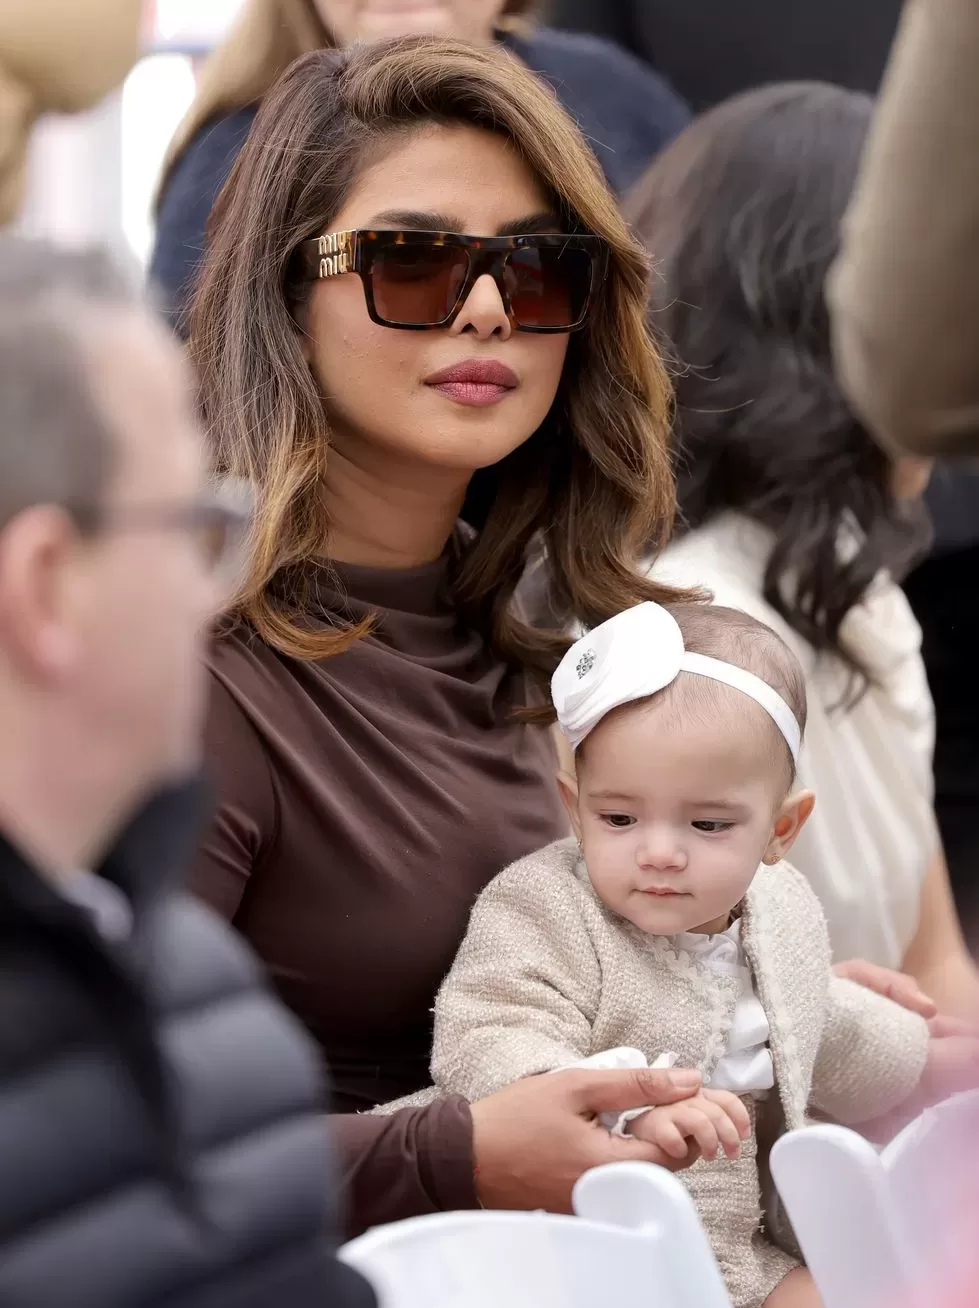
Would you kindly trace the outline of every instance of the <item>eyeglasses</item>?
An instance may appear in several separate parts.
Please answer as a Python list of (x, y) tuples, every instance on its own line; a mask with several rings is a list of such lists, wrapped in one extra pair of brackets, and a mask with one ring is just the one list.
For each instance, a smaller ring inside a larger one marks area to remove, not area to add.
[(550, 233), (495, 237), (478, 237), (445, 232), (358, 229), (332, 233), (301, 243), (299, 251), (307, 281), (354, 273), (362, 280), (369, 317), (381, 326), (418, 331), (448, 326), (454, 320), (479, 277), (490, 274), (496, 283), (508, 317), (517, 330), (541, 333), (569, 332), (582, 328), (608, 263), (606, 242), (594, 235)]
[(253, 516), (253, 499), (247, 484), (237, 479), (226, 479), (191, 501), (170, 503), (147, 503), (106, 508), (74, 505), (66, 506), (83, 529), (99, 532), (174, 531), (190, 534), (208, 570), (215, 575), (230, 575), (236, 570), (242, 558), (244, 541)]

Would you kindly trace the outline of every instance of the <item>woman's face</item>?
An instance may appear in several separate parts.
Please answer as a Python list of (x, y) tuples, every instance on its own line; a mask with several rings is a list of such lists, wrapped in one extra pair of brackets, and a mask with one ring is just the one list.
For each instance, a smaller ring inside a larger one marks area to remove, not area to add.
[[(354, 464), (385, 462), (405, 475), (422, 467), (458, 472), (462, 485), (476, 469), (493, 465), (526, 441), (541, 424), (555, 399), (568, 347), (567, 333), (541, 334), (513, 331), (493, 277), (480, 277), (450, 327), (416, 332), (380, 326), (368, 317), (363, 284), (356, 274), (348, 274), (315, 281), (302, 321), (305, 352), (324, 399), (332, 446)], [(544, 188), (504, 138), (473, 127), (423, 126), (388, 149), (365, 170), (342, 209), (327, 224), (330, 231), (360, 228), (415, 228), (487, 236), (507, 233), (518, 223), (522, 230), (561, 231)], [(512, 374), (512, 385), (481, 389), (481, 403), (474, 403), (470, 387), (435, 383), (438, 373), (476, 360), (501, 365)]]
[(408, 35), (432, 35), (477, 41), (490, 39), (506, 0), (314, 0), (315, 7), (322, 21), (337, 42), (345, 46), (357, 40), (368, 41)]

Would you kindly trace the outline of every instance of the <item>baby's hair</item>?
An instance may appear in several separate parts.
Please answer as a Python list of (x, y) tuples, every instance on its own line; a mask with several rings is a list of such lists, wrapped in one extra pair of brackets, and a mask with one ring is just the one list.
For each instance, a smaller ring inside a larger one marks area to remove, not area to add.
[[(803, 732), (806, 724), (807, 707), (805, 674), (797, 657), (782, 638), (770, 627), (742, 611), (722, 606), (689, 603), (665, 606), (680, 627), (686, 651), (720, 659), (752, 673), (776, 690), (792, 711)], [(717, 684), (689, 673), (683, 680), (698, 682), (702, 688)]]
[[(713, 657), (753, 673), (778, 693), (795, 715), (801, 731), (805, 729), (807, 713), (805, 674), (797, 657), (783, 639), (770, 627), (742, 611), (722, 606), (699, 603), (684, 603), (665, 606), (679, 626), (687, 652)], [(676, 680), (644, 702), (659, 705), (678, 722), (690, 721), (691, 715), (701, 714), (715, 722), (720, 712), (730, 713), (734, 705), (744, 709), (745, 713), (762, 713), (750, 698), (724, 684), (694, 673), (681, 672)], [(773, 748), (788, 766), (788, 785), (794, 778), (794, 768), (788, 746), (775, 724), (770, 723)], [(587, 741), (577, 750), (576, 763), (580, 768)], [(636, 708), (634, 703), (612, 711), (616, 714)]]
[[(716, 658), (752, 673), (773, 688), (787, 704), (804, 733), (807, 715), (806, 679), (800, 661), (783, 639), (770, 627), (742, 611), (722, 606), (688, 603), (666, 606), (680, 628), (686, 651)], [(685, 716), (699, 710), (715, 716), (723, 699), (724, 706), (741, 702), (746, 709), (753, 701), (720, 683), (693, 673), (681, 673), (677, 680), (661, 692), (662, 697)], [(771, 723), (773, 739), (789, 763), (789, 782), (794, 777), (794, 770), (787, 746), (777, 728)]]

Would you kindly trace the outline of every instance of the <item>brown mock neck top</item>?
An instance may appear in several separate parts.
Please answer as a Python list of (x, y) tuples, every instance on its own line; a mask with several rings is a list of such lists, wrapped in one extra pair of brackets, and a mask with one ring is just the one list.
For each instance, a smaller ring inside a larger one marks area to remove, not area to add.
[[(309, 616), (315, 621), (377, 614), (374, 632), (334, 659), (307, 664), (279, 655), (245, 628), (219, 641), (211, 654), (212, 694), (206, 742), (209, 767), (218, 787), (219, 810), (193, 878), (195, 890), (238, 928), (263, 960), (280, 995), (320, 1043), (330, 1067), (338, 1114), (353, 1114), (428, 1084), (433, 1000), (462, 940), (473, 900), (497, 871), (567, 831), (554, 780), (555, 761), (547, 732), (512, 721), (510, 711), (522, 703), (523, 678), (507, 670), (474, 632), (461, 625), (447, 594), (451, 550), (437, 563), (402, 572), (341, 566), (311, 574)], [(352, 1230), (422, 1212), (472, 1205), (471, 1124), (465, 1104), (452, 1100), (385, 1118), (335, 1115), (331, 1120), (344, 1162)]]

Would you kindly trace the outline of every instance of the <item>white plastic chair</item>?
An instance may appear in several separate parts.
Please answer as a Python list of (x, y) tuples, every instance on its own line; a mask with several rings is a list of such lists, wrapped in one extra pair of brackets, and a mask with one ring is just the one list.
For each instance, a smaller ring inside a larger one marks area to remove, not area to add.
[(650, 1164), (628, 1162), (596, 1168), (579, 1179), (573, 1197), (576, 1216), (486, 1211), (446, 1213), (411, 1219), (373, 1230), (342, 1248), (340, 1257), (363, 1273), (377, 1289), (381, 1308), (650, 1308), (731, 1308), (723, 1282), (693, 1204), (681, 1183), (671, 1173)]
[(819, 1125), (788, 1133), (772, 1148), (771, 1173), (826, 1308), (877, 1308), (892, 1303), (928, 1302), (928, 1290), (935, 1280), (935, 1268), (950, 1267), (961, 1254), (964, 1239), (974, 1240), (979, 1218), (975, 1208), (978, 1192), (975, 1161), (979, 1144), (979, 1091), (955, 1097), (921, 1115), (881, 1152), (855, 1132), (836, 1125)]

